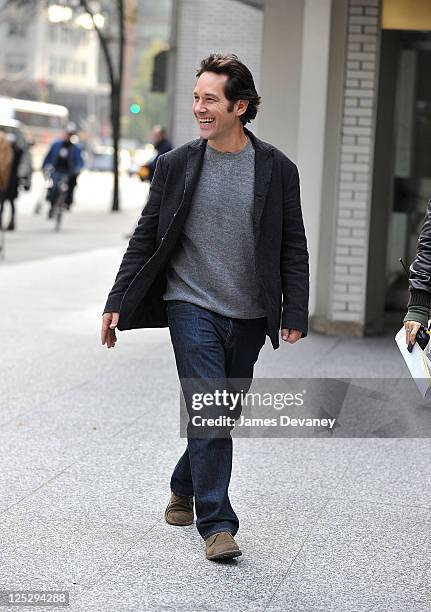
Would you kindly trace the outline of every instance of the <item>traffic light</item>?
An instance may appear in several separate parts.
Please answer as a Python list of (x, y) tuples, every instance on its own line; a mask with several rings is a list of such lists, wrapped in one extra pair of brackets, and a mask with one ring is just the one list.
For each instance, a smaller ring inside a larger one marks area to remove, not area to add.
[(152, 85), (151, 90), (154, 92), (165, 92), (166, 90), (167, 75), (168, 57), (168, 50), (163, 50), (154, 56), (154, 61), (152, 77)]
[(132, 103), (130, 106), (130, 112), (133, 114), (139, 114), (141, 111), (141, 106), (137, 103)]

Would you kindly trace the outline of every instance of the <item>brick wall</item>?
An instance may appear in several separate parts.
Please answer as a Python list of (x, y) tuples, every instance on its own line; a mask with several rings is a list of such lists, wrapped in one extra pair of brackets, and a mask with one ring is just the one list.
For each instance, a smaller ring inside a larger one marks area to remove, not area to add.
[(334, 267), (330, 318), (334, 321), (355, 322), (362, 325), (364, 321), (365, 310), (369, 213), (370, 207), (374, 143), (374, 129), (377, 99), (379, 38), (380, 34), (380, 0), (349, 0), (347, 46), (345, 73), (342, 133), (342, 142), (339, 163), (338, 201), (334, 259)]
[[(212, 52), (235, 53), (252, 71), (257, 89), (259, 92), (259, 81), (263, 15), (263, 11), (243, 4), (233, 0), (178, 0), (178, 12), (177, 47), (174, 94), (173, 125), (172, 139), (177, 146), (198, 136), (198, 130), (191, 111), (193, 89), (195, 82), (195, 73), (201, 59)], [(251, 130), (256, 131), (257, 122), (252, 121)]]

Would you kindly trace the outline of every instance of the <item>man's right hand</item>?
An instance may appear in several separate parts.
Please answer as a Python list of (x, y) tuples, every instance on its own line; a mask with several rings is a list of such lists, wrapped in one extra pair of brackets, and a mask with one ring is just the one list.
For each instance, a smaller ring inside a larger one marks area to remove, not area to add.
[(102, 320), (101, 339), (102, 345), (106, 345), (108, 349), (114, 347), (117, 340), (115, 330), (118, 323), (119, 317), (119, 312), (109, 312), (103, 314)]

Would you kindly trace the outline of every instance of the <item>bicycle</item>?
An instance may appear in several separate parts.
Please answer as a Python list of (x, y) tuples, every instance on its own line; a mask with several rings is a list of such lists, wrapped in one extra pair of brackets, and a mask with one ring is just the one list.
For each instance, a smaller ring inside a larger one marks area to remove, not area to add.
[(69, 188), (69, 176), (66, 174), (61, 174), (58, 179), (57, 184), (55, 188), (55, 193), (51, 211), (50, 212), (50, 218), (54, 218), (55, 222), (55, 231), (59, 231), (61, 227), (63, 212), (66, 207), (66, 201)]

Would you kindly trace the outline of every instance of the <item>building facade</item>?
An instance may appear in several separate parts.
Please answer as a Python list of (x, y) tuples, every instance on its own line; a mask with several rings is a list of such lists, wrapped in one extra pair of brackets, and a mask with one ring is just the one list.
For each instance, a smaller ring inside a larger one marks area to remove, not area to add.
[[(233, 0), (177, 0), (173, 4), (171, 49), (173, 49), (169, 73), (170, 120), (168, 124), (169, 131), (175, 144), (180, 144), (197, 137), (198, 131), (191, 111), (196, 70), (201, 59), (213, 52), (228, 53), (236, 53), (252, 70), (257, 87), (259, 89), (263, 17), (262, 9)], [(252, 123), (256, 130), (259, 121)]]
[(175, 93), (173, 132), (177, 145), (194, 136), (189, 105), (195, 62), (210, 51), (235, 52), (253, 69), (262, 101), (258, 122), (253, 128), (259, 137), (274, 144), (296, 162), (300, 172), (304, 217), (309, 245), (311, 290), (310, 309), (312, 328), (321, 332), (359, 335), (379, 333), (383, 330), (389, 311), (404, 310), (407, 298), (407, 280), (398, 258), (409, 264), (414, 255), (419, 231), (431, 189), (431, 3), (427, 0), (224, 0), (223, 10), (207, 19), (205, 0), (201, 2), (202, 20), (194, 14), (193, 0), (178, 0)]

